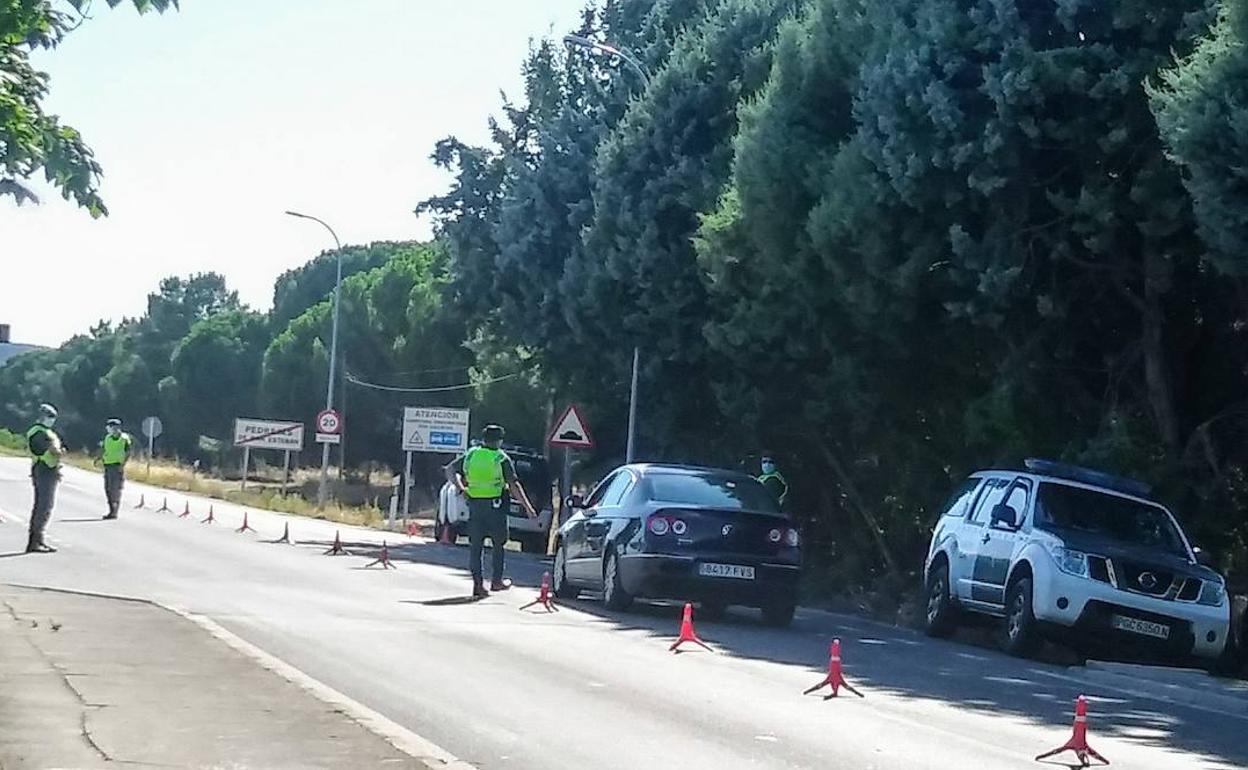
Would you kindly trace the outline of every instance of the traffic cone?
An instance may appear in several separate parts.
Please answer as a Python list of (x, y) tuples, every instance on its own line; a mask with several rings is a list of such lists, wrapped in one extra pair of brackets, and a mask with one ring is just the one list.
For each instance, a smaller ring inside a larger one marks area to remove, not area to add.
[(253, 533), (257, 531), (249, 525), (248, 511), (244, 511), (244, 518), (241, 526), (234, 531), (237, 533), (244, 533), (249, 531)]
[(454, 545), (455, 541), (451, 535), (452, 525), (447, 521), (442, 530), (442, 534), (439, 543), (446, 545)]
[(366, 569), (379, 565), (385, 569), (398, 569), (390, 561), (387, 542), (383, 541), (383, 546), (379, 558), (364, 566)]
[(324, 552), (324, 555), (349, 555), (349, 551), (343, 547), (340, 537), (340, 532), (336, 531), (334, 541), (330, 549)]
[(1087, 741), (1088, 717), (1088, 709), (1087, 700), (1084, 695), (1079, 695), (1076, 701), (1075, 713), (1072, 738), (1065, 744), (1051, 751), (1037, 756), (1035, 761), (1040, 761), (1068, 751), (1074, 752), (1083, 767), (1090, 766), (1089, 757), (1094, 758), (1104, 765), (1110, 765), (1109, 761), (1091, 748)]
[(413, 537), (417, 535), (419, 531), (417, 524), (414, 522), (408, 522), (406, 530), (406, 533), (409, 538)]
[(168, 508), (168, 500), (166, 496), (163, 500), (162, 505), (156, 512), (161, 513), (172, 513), (172, 509)]
[(281, 544), (294, 545), (296, 544), (290, 536), (290, 531), (289, 522), (286, 521), (283, 535), (279, 539), (272, 541), (272, 544)]
[(215, 512), (213, 506), (210, 505), (210, 509), (208, 515), (205, 519), (201, 521), (201, 524), (211, 524), (215, 523)]
[(696, 644), (713, 653), (713, 650), (700, 639), (696, 633), (693, 623), (693, 608), (691, 603), (686, 603), (684, 607), (679, 639), (672, 644), (668, 651), (676, 652), (681, 644), (688, 642)]
[(545, 608), (547, 612), (558, 612), (559, 608), (553, 603), (550, 590), (551, 588), (551, 573), (548, 571), (543, 574), (541, 582), (539, 595), (537, 599), (521, 607), (520, 610), (526, 610), (534, 606), (540, 605)]
[(179, 516), (179, 518), (188, 518), (191, 514), (191, 510), (189, 505), (189, 501), (187, 501), (184, 506), (184, 510)]
[(831, 695), (826, 696), (825, 701), (838, 696), (841, 687), (860, 697), (866, 697), (846, 681), (843, 675), (841, 652), (841, 642), (838, 638), (831, 642), (828, 676), (818, 684), (806, 690), (803, 694), (807, 695), (815, 692), (826, 686), (830, 686), (832, 690)]
[(137, 509), (141, 509), (145, 508), (145, 495), (141, 494), (140, 500), (138, 504), (134, 506)]

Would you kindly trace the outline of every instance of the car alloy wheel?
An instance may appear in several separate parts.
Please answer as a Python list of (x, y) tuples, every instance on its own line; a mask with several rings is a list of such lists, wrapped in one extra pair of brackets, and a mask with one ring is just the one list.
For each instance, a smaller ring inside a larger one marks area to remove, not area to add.
[(1024, 577), (1012, 583), (1007, 593), (1005, 628), (1003, 647), (1006, 652), (1017, 657), (1031, 657), (1039, 650), (1043, 642), (1032, 609), (1032, 582), (1030, 578)]
[(632, 599), (623, 588), (620, 582), (618, 567), (618, 557), (612, 551), (608, 556), (604, 571), (604, 602), (608, 609), (617, 610), (625, 610), (632, 604)]
[(561, 541), (556, 550), (552, 573), (552, 589), (555, 596), (562, 599), (574, 599), (580, 592), (568, 582), (566, 573), (567, 557), (565, 545)]
[(927, 600), (925, 618), (925, 632), (931, 637), (947, 637), (957, 629), (957, 611), (950, 600), (948, 569), (946, 565), (940, 564), (932, 570), (928, 580)]

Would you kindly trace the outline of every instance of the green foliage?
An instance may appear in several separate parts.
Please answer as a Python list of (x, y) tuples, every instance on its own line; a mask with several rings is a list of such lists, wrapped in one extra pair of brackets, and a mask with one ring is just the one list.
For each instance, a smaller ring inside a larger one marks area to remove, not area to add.
[[(22, 182), (40, 172), (68, 199), (72, 199), (96, 218), (107, 214), (98, 186), (101, 168), (77, 131), (43, 110), (43, 103), (49, 91), (49, 76), (31, 66), (31, 51), (56, 47), (79, 24), (85, 21), (90, 0), (66, 0), (65, 11), (49, 0), (0, 0), (0, 196), (11, 196), (20, 204), (38, 199)], [(129, 0), (140, 13), (152, 10), (162, 11), (177, 6), (177, 0)], [(106, 0), (111, 8), (126, 0)]]

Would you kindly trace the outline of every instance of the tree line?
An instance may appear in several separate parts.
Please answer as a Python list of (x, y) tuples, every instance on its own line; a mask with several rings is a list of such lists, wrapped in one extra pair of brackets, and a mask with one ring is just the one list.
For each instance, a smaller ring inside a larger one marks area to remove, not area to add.
[[(835, 565), (838, 581), (903, 580), (920, 565), (929, 528), (947, 491), (968, 471), (1043, 455), (1147, 479), (1175, 507), (1191, 534), (1241, 576), (1248, 567), (1247, 339), (1248, 195), (1241, 170), (1248, 166), (1246, 0), (1073, 0), (1050, 3), (965, 0), (598, 0), (572, 33), (629, 49), (646, 72), (547, 39), (535, 41), (522, 66), (524, 90), (506, 101), (481, 146), (447, 137), (432, 158), (452, 174), (451, 189), (416, 206), (437, 223), (434, 244), (380, 244), (351, 251), (343, 308), (346, 371), (359, 380), (422, 388), (516, 375), (489, 388), (427, 396), (446, 406), (454, 397), (540, 441), (551, 404), (582, 403), (602, 447), (586, 472), (621, 458), (633, 348), (641, 348), (640, 458), (749, 467), (763, 450), (776, 454), (794, 487), (789, 506), (802, 521), (811, 559)], [(111, 410), (136, 420), (152, 402), (187, 423), (169, 440), (187, 450), (242, 409), (308, 420), (324, 393), (332, 254), (279, 279), (271, 313), (249, 312), (214, 275), (166, 281), (138, 320), (100, 326), (56, 351), (24, 356), (0, 370), (0, 422), (11, 424), (39, 398), (64, 397), (71, 436)], [(426, 395), (348, 388), (348, 460), (392, 453), (399, 405)]]

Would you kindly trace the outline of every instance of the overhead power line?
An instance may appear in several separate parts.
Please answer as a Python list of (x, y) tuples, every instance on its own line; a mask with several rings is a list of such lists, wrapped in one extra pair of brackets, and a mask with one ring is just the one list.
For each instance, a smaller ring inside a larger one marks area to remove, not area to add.
[(392, 386), (366, 382), (347, 372), (346, 377), (348, 382), (358, 386), (381, 391), (401, 393), (424, 393), (447, 392), (471, 389), (500, 382), (518, 377), (520, 373), (512, 373), (476, 382), (447, 386), (416, 388)]

